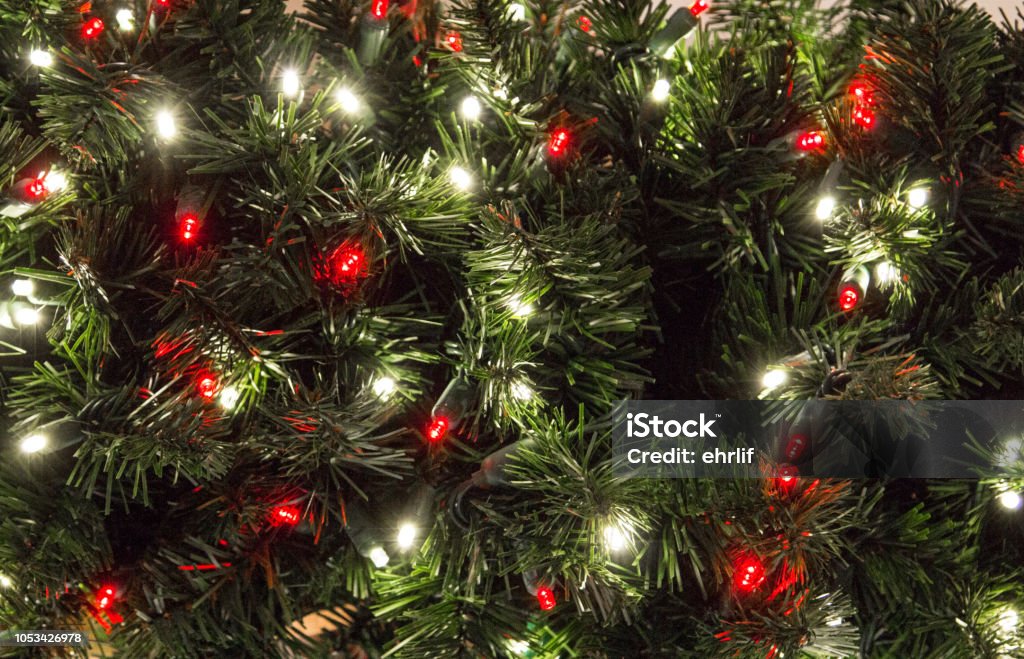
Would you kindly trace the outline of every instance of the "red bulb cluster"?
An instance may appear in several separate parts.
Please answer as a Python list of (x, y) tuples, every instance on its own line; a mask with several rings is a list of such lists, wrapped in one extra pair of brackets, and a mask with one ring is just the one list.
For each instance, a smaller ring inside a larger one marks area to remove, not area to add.
[(1024, 164), (1024, 144), (1021, 144), (1017, 149), (1016, 156), (1018, 160), (1021, 164)]
[(758, 557), (752, 554), (747, 554), (739, 558), (734, 565), (734, 583), (736, 590), (742, 594), (749, 594), (760, 588), (766, 580), (766, 571), (764, 565)]
[(569, 147), (570, 139), (570, 134), (568, 130), (561, 128), (553, 131), (549, 137), (548, 148), (549, 154), (555, 157), (559, 157), (565, 154)]
[(536, 597), (541, 610), (546, 611), (552, 610), (557, 605), (557, 601), (553, 592), (552, 589), (547, 586), (540, 586), (537, 591)]
[(803, 152), (809, 152), (818, 151), (824, 149), (826, 142), (824, 134), (819, 131), (809, 131), (799, 135), (796, 143), (797, 149)]
[(846, 283), (840, 287), (838, 295), (838, 301), (840, 309), (844, 312), (851, 312), (858, 306), (861, 300), (861, 293), (860, 289), (856, 284)]
[(196, 377), (196, 391), (199, 396), (206, 400), (212, 400), (216, 395), (219, 389), (219, 383), (215, 375), (208, 371), (203, 371)]
[(41, 176), (30, 181), (26, 187), (26, 192), (29, 199), (36, 200), (41, 200), (47, 195), (49, 191), (47, 187), (45, 177)]
[(93, 17), (85, 22), (82, 27), (82, 36), (86, 39), (93, 39), (98, 37), (105, 29), (105, 24), (99, 17)]
[(708, 0), (697, 0), (690, 6), (690, 12), (695, 19), (710, 8), (710, 4)]
[(198, 235), (199, 221), (197, 215), (193, 213), (187, 213), (182, 216), (180, 223), (180, 234), (183, 241), (188, 242), (193, 240)]
[(774, 484), (777, 491), (786, 494), (792, 492), (799, 482), (799, 471), (794, 465), (785, 464), (779, 466), (776, 471), (776, 475), (774, 479)]
[(371, 15), (378, 20), (382, 20), (386, 18), (389, 6), (389, 0), (373, 0), (371, 7)]
[(297, 507), (293, 506), (283, 506), (277, 506), (271, 511), (270, 518), (271, 524), (275, 526), (294, 526), (298, 524), (301, 518), (301, 513)]
[(874, 90), (867, 80), (860, 78), (852, 82), (848, 90), (854, 101), (854, 105), (853, 120), (855, 124), (867, 130), (872, 129), (876, 123), (876, 113), (871, 109), (876, 103)]
[(100, 590), (97, 596), (96, 603), (96, 607), (104, 610), (108, 608), (113, 604), (115, 596), (115, 590), (113, 586), (105, 585)]
[(449, 31), (445, 37), (445, 41), (450, 50), (454, 52), (461, 52), (463, 49), (463, 45), (462, 38), (459, 32), (455, 31)]
[(865, 129), (869, 129), (873, 128), (876, 122), (876, 116), (873, 110), (864, 106), (859, 106), (854, 109), (853, 120), (857, 125)]
[(442, 415), (439, 415), (432, 418), (426, 432), (427, 437), (430, 442), (435, 443), (444, 439), (450, 427), (450, 422), (448, 418)]
[(785, 456), (788, 461), (794, 462), (800, 458), (806, 449), (808, 442), (807, 436), (801, 434), (792, 434), (789, 438), (785, 450)]
[(581, 15), (577, 18), (577, 23), (581, 31), (589, 33), (592, 28), (592, 22), (587, 16)]

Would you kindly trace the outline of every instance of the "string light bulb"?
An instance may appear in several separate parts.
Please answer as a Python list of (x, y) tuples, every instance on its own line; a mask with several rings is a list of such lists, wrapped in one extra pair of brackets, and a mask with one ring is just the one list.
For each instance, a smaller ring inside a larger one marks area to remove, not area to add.
[(218, 396), (218, 402), (222, 408), (229, 411), (235, 408), (240, 398), (241, 394), (240, 390), (236, 387), (232, 386), (228, 386), (223, 389)]
[(758, 557), (752, 554), (748, 554), (739, 558), (734, 565), (734, 582), (736, 589), (742, 593), (747, 594), (751, 593), (758, 589), (766, 581), (766, 574), (764, 565)]
[(656, 80), (652, 88), (651, 96), (654, 101), (660, 103), (668, 99), (671, 91), (671, 83), (666, 79), (663, 78)]
[(155, 119), (157, 134), (163, 139), (168, 140), (174, 138), (177, 134), (177, 127), (174, 115), (171, 111), (164, 109), (157, 113)]
[(510, 20), (520, 22), (526, 20), (526, 8), (522, 3), (514, 2), (508, 5), (506, 14)]
[(571, 139), (570, 132), (562, 127), (553, 131), (549, 137), (548, 146), (548, 151), (551, 156), (559, 157), (565, 154), (569, 147)]
[(611, 552), (619, 552), (625, 549), (629, 546), (632, 533), (632, 529), (630, 525), (616, 520), (609, 520), (604, 526), (602, 532), (605, 547)]
[(391, 397), (397, 389), (397, 383), (393, 378), (386, 376), (379, 376), (374, 381), (372, 385), (372, 391), (379, 399), (386, 399)]
[(875, 268), (875, 276), (880, 286), (887, 286), (899, 279), (900, 273), (897, 267), (889, 261), (882, 261), (877, 264)]
[(1008, 490), (1001, 493), (998, 497), (998, 501), (1005, 509), (1013, 511), (1020, 509), (1024, 503), (1021, 494), (1013, 490)]
[(5, 574), (0, 574), (0, 588), (8, 589), (13, 586), (13, 582), (10, 577)]
[(301, 512), (297, 507), (293, 506), (281, 505), (273, 508), (270, 515), (270, 521), (273, 526), (296, 526), (301, 519)]
[(926, 188), (919, 187), (911, 189), (907, 193), (907, 202), (910, 207), (914, 209), (918, 209), (922, 208), (928, 203), (929, 193)]
[(831, 219), (834, 213), (837, 203), (835, 198), (829, 195), (827, 195), (820, 198), (815, 209), (815, 215), (818, 220), (823, 221)]
[(473, 181), (471, 174), (465, 169), (459, 166), (456, 166), (451, 169), (449, 173), (449, 178), (452, 184), (459, 190), (466, 191), (472, 187)]
[(787, 382), (788, 376), (785, 370), (779, 369), (770, 369), (762, 376), (762, 387), (768, 391), (772, 391), (782, 386)]
[(390, 559), (386, 551), (383, 547), (377, 546), (371, 549), (368, 557), (377, 569), (387, 566)]
[(821, 150), (825, 148), (826, 142), (824, 134), (819, 131), (809, 131), (798, 135), (796, 145), (799, 151), (807, 153)]
[(552, 610), (557, 605), (557, 601), (551, 588), (543, 585), (538, 587), (536, 596), (540, 609), (544, 611)]
[(49, 440), (46, 435), (39, 433), (35, 433), (22, 438), (19, 444), (19, 448), (23, 454), (34, 454), (44, 450), (49, 445)]
[(406, 551), (412, 548), (418, 535), (418, 529), (412, 522), (405, 522), (400, 525), (396, 538), (396, 543), (401, 550)]
[(1000, 614), (998, 620), (998, 624), (1001, 631), (1007, 636), (1012, 635), (1020, 624), (1020, 617), (1018, 613), (1014, 608), (1007, 606)]
[(359, 98), (347, 87), (341, 87), (336, 93), (335, 97), (342, 111), (347, 114), (356, 114), (361, 108), (361, 103)]
[(114, 603), (115, 593), (116, 592), (113, 586), (106, 585), (101, 588), (97, 596), (96, 605), (99, 609), (107, 609)]
[(99, 17), (93, 17), (85, 22), (82, 27), (82, 36), (86, 39), (93, 39), (98, 37), (105, 30), (105, 24)]
[(534, 309), (533, 305), (526, 301), (518, 294), (512, 294), (506, 301), (506, 306), (515, 318), (524, 318), (528, 317), (533, 313)]
[(119, 30), (123, 32), (129, 32), (134, 30), (135, 24), (135, 20), (134, 13), (129, 8), (122, 8), (116, 12), (115, 17)]
[(192, 241), (197, 236), (199, 227), (199, 221), (198, 216), (194, 213), (190, 212), (183, 215), (180, 222), (180, 234), (183, 241), (188, 242)]
[(44, 49), (33, 49), (29, 54), (29, 60), (32, 65), (45, 68), (53, 65), (54, 61), (53, 55), (48, 51)]
[(297, 71), (292, 68), (287, 68), (282, 73), (281, 91), (287, 97), (291, 98), (297, 96), (301, 89), (301, 81)]
[(29, 297), (33, 295), (35, 291), (35, 286), (33, 280), (29, 279), (17, 279), (12, 282), (11, 287), (12, 292), (15, 296), (24, 297)]
[(690, 12), (694, 18), (698, 17), (710, 8), (710, 2), (707, 0), (696, 0), (690, 7)]
[(469, 121), (478, 121), (482, 113), (482, 106), (479, 100), (473, 96), (468, 96), (463, 101), (460, 108), (463, 118)]
[(444, 439), (450, 427), (450, 420), (445, 416), (439, 415), (432, 418), (428, 426), (426, 434), (428, 439), (431, 443), (437, 443)]

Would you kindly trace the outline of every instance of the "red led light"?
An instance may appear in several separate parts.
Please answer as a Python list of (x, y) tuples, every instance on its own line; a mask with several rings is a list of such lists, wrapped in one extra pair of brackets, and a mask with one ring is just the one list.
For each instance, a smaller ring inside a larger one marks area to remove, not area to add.
[(876, 119), (875, 114), (872, 110), (864, 106), (859, 106), (855, 108), (853, 115), (853, 122), (865, 129), (869, 129), (873, 128)]
[(577, 22), (580, 29), (584, 32), (590, 32), (592, 28), (592, 21), (586, 16), (582, 15), (578, 17)]
[(807, 437), (802, 434), (794, 434), (790, 436), (785, 449), (786, 459), (792, 462), (797, 460), (803, 453), (807, 445)]
[(793, 491), (799, 480), (799, 471), (795, 466), (786, 464), (787, 465), (780, 465), (776, 471), (776, 476), (774, 479), (774, 484), (777, 490), (787, 494)]
[(800, 151), (809, 152), (824, 149), (826, 141), (824, 135), (818, 131), (810, 131), (800, 135), (797, 140), (797, 147)]
[(853, 96), (859, 104), (869, 105), (874, 105), (875, 101), (873, 90), (865, 80), (859, 79), (852, 82), (848, 90), (849, 94)]
[(218, 381), (214, 375), (208, 372), (204, 372), (199, 375), (196, 384), (196, 389), (199, 396), (207, 400), (211, 399), (217, 394), (219, 387)]
[(445, 40), (449, 48), (454, 52), (461, 52), (463, 49), (462, 36), (456, 31), (450, 31), (446, 34)]
[(96, 602), (97, 609), (107, 609), (113, 604), (115, 593), (115, 589), (111, 586), (103, 586), (100, 590)]
[(327, 283), (340, 288), (349, 289), (361, 278), (366, 276), (367, 272), (366, 256), (359, 244), (352, 242), (345, 242), (337, 247), (326, 257), (326, 261), (321, 268), (320, 277)]
[(840, 309), (845, 312), (853, 311), (859, 304), (861, 296), (861, 291), (857, 285), (848, 283), (843, 285), (840, 289), (838, 295), (838, 300)]
[(693, 17), (698, 17), (710, 8), (710, 3), (706, 0), (697, 0), (690, 6), (690, 11)]
[(386, 18), (389, 6), (389, 0), (373, 0), (371, 6), (371, 13), (374, 18), (378, 20), (382, 20)]
[(570, 133), (565, 129), (556, 129), (551, 135), (549, 139), (548, 148), (549, 153), (553, 156), (562, 156), (568, 148), (570, 140)]
[(1023, 144), (1018, 147), (1017, 152), (1017, 157), (1018, 161), (1022, 164), (1024, 164), (1024, 144)]
[(537, 591), (537, 600), (541, 610), (546, 611), (553, 609), (557, 603), (554, 593), (548, 586), (540, 586)]
[(186, 213), (181, 220), (181, 238), (185, 241), (190, 241), (195, 238), (198, 232), (199, 223), (198, 218), (194, 213)]
[(734, 565), (734, 584), (737, 590), (741, 593), (748, 594), (753, 592), (759, 588), (766, 580), (765, 567), (759, 558), (751, 554), (747, 554), (739, 558)]
[(26, 187), (27, 196), (31, 199), (41, 199), (47, 195), (48, 191), (46, 184), (45, 177), (40, 177), (31, 181)]
[(271, 522), (274, 526), (294, 526), (299, 523), (301, 516), (299, 509), (293, 506), (277, 506), (272, 511), (270, 516)]
[(443, 416), (437, 416), (432, 418), (431, 422), (427, 429), (427, 437), (432, 442), (437, 442), (443, 439), (447, 433), (450, 423), (447, 417)]
[(105, 27), (104, 22), (97, 16), (86, 21), (82, 28), (82, 34), (85, 39), (92, 39), (98, 37), (103, 31)]

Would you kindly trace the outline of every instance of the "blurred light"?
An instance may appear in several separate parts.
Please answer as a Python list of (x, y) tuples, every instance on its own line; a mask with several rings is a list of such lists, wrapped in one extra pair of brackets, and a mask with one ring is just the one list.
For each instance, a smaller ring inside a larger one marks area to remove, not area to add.
[(710, 8), (710, 4), (708, 0), (697, 0), (691, 5), (690, 9), (691, 15), (696, 18)]
[(398, 547), (404, 551), (412, 548), (418, 535), (418, 530), (416, 526), (409, 522), (404, 522), (399, 528), (396, 539)]
[(428, 439), (432, 442), (437, 442), (442, 440), (447, 433), (450, 426), (450, 421), (446, 416), (440, 415), (432, 418), (426, 433)]
[(1009, 510), (1017, 510), (1021, 508), (1023, 502), (1021, 496), (1017, 491), (1009, 490), (999, 494), (998, 500), (1003, 507)]
[(63, 191), (68, 186), (68, 180), (66, 174), (57, 169), (51, 169), (49, 172), (41, 173), (40, 177), (43, 181), (47, 192), (55, 193)]
[(923, 207), (928, 203), (929, 193), (926, 188), (914, 188), (907, 192), (907, 202), (913, 209), (919, 209)]
[(371, 549), (369, 553), (369, 558), (376, 568), (383, 568), (388, 564), (390, 559), (387, 553), (383, 548), (378, 546)]
[(468, 96), (463, 101), (461, 105), (461, 113), (464, 118), (469, 121), (478, 121), (482, 112), (482, 108), (481, 104), (477, 98), (473, 96)]
[(29, 326), (37, 324), (40, 319), (40, 312), (36, 309), (28, 306), (24, 306), (14, 310), (14, 319), (15, 323), (21, 326)]
[(33, 295), (35, 291), (34, 281), (27, 279), (17, 279), (12, 282), (11, 287), (12, 292), (16, 296), (28, 297)]
[(107, 609), (114, 603), (115, 591), (114, 587), (108, 585), (103, 587), (102, 587), (97, 597), (96, 606), (101, 609)]
[(19, 447), (22, 452), (28, 454), (38, 453), (46, 448), (48, 444), (48, 438), (42, 434), (37, 433), (23, 437), (19, 443)]
[(899, 279), (900, 273), (896, 266), (887, 261), (883, 261), (878, 263), (875, 269), (875, 276), (880, 286), (888, 285)]
[(40, 49), (33, 49), (28, 56), (31, 64), (38, 67), (49, 67), (53, 65), (54, 59), (51, 53), (46, 50)]
[(449, 177), (452, 184), (457, 188), (464, 191), (469, 189), (472, 187), (473, 181), (471, 174), (462, 167), (456, 166), (451, 169), (449, 173)]
[(534, 396), (534, 391), (528, 384), (522, 381), (515, 381), (511, 387), (511, 392), (514, 397), (519, 400), (531, 400)]
[(529, 642), (519, 639), (511, 639), (507, 641), (507, 646), (510, 653), (517, 656), (525, 656), (530, 650)]
[(869, 129), (873, 128), (876, 119), (875, 114), (870, 108), (859, 106), (854, 110), (853, 117), (854, 123), (865, 129)]
[(86, 21), (81, 28), (83, 38), (88, 39), (92, 39), (97, 37), (104, 31), (105, 27), (104, 22), (97, 16)]
[(826, 195), (819, 200), (815, 210), (815, 214), (818, 220), (825, 221), (832, 217), (836, 207), (837, 203), (835, 198), (829, 195)]
[(1014, 609), (1010, 607), (1006, 607), (1000, 615), (998, 621), (1000, 629), (1008, 635), (1013, 634), (1020, 624), (1020, 620), (1018, 612)]
[(287, 97), (294, 97), (298, 95), (301, 88), (301, 81), (296, 70), (290, 68), (284, 70), (282, 74), (282, 93)]
[(517, 21), (522, 21), (526, 20), (526, 8), (523, 4), (516, 2), (508, 4), (507, 13), (510, 20)]
[(228, 386), (221, 391), (218, 397), (219, 404), (226, 410), (233, 410), (236, 406), (240, 398), (241, 394), (240, 390), (236, 387), (232, 386)]
[(653, 86), (651, 94), (654, 101), (659, 102), (663, 102), (669, 97), (671, 89), (671, 83), (666, 79), (658, 79)]
[(13, 587), (13, 581), (5, 574), (0, 574), (0, 587), (5, 589)]
[(156, 115), (156, 127), (158, 135), (164, 139), (171, 139), (177, 135), (177, 128), (174, 115), (168, 110), (161, 110)]
[(825, 136), (819, 131), (809, 131), (798, 136), (796, 144), (798, 150), (805, 152), (810, 152), (824, 149), (826, 143)]
[(605, 545), (608, 550), (612, 552), (619, 552), (626, 548), (629, 544), (632, 533), (632, 528), (627, 524), (620, 523), (616, 521), (609, 521), (604, 527), (602, 533)]
[(762, 379), (762, 384), (763, 388), (770, 391), (778, 388), (784, 385), (788, 378), (787, 371), (780, 369), (773, 369), (766, 372)]
[(134, 14), (131, 9), (123, 8), (116, 12), (115, 16), (118, 26), (118, 30), (126, 32), (134, 30), (135, 19)]
[(273, 526), (295, 526), (301, 521), (301, 512), (296, 506), (276, 506), (271, 512), (270, 517), (270, 521)]
[(340, 106), (342, 111), (348, 114), (354, 114), (360, 111), (361, 105), (360, 99), (347, 87), (341, 87), (336, 93), (335, 97)]
[(393, 378), (386, 376), (382, 376), (375, 379), (372, 386), (372, 390), (377, 397), (383, 399), (389, 398), (397, 389), (397, 383)]
[(512, 312), (513, 316), (520, 318), (524, 318), (529, 316), (533, 313), (534, 309), (533, 305), (525, 301), (517, 294), (512, 294), (506, 302), (507, 308)]

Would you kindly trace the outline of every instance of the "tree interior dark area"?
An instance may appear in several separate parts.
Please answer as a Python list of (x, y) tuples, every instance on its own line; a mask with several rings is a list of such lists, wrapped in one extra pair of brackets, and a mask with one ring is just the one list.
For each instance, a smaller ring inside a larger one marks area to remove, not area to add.
[[(720, 0), (716, 1), (307, 0), (298, 14), (276, 0), (0, 0), (0, 656), (445, 658), (1024, 657), (1024, 427), (1012, 437), (969, 419), (970, 462), (976, 478), (816, 478), (765, 468), (763, 478), (624, 478), (613, 466), (615, 416), (622, 401), (921, 402), (1024, 401), (1024, 12), (997, 17), (957, 0)], [(90, 646), (26, 647), (6, 644), (18, 630), (81, 630)], [(915, 434), (905, 454), (928, 454), (929, 443)]]

